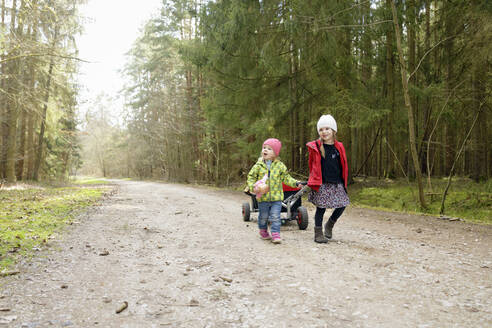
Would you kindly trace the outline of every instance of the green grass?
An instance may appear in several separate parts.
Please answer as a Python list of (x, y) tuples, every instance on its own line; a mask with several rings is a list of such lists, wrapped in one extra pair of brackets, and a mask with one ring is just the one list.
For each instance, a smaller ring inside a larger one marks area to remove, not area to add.
[(30, 186), (25, 189), (0, 190), (0, 272), (7, 269), (16, 263), (19, 258), (32, 256), (35, 250), (43, 248), (54, 235), (58, 232), (82, 209), (95, 203), (107, 189), (99, 187), (52, 187), (42, 188)]
[(107, 180), (95, 178), (87, 177), (81, 177), (83, 178), (78, 178), (73, 180), (73, 183), (76, 185), (96, 185), (109, 184), (109, 182)]
[[(357, 206), (374, 208), (378, 209), (395, 211), (439, 215), (441, 205), (442, 195), (447, 182), (447, 179), (432, 179), (432, 195), (425, 189), (428, 209), (422, 210), (418, 201), (418, 189), (416, 183), (409, 184), (405, 181), (394, 181), (372, 180), (359, 181), (349, 187), (349, 192), (352, 203)], [(457, 217), (472, 222), (492, 224), (492, 180), (480, 183), (476, 183), (469, 179), (454, 177), (445, 202), (445, 216)]]
[[(85, 176), (83, 177), (77, 176), (71, 180), (73, 184), (80, 185), (94, 185), (111, 184), (111, 182), (110, 182), (104, 178), (89, 177)], [(123, 181), (131, 181), (134, 179), (130, 178), (117, 178), (118, 180)]]

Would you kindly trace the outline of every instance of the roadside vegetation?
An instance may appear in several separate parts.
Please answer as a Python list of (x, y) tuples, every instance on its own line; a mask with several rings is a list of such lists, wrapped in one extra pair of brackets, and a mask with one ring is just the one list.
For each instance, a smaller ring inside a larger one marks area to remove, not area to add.
[(109, 186), (95, 185), (96, 181), (80, 182), (76, 185), (64, 186), (35, 185), (27, 184), (18, 185), (7, 188), (0, 189), (0, 275), (9, 274), (11, 268), (20, 258), (29, 257), (49, 244), (49, 240), (54, 238), (67, 224), (72, 224), (75, 215), (85, 208), (94, 204), (109, 190)]
[(93, 178), (88, 177), (84, 177), (82, 178), (78, 178), (73, 181), (74, 184), (79, 185), (101, 185), (108, 184), (108, 181), (103, 179)]
[[(426, 196), (428, 200), (428, 210), (422, 210), (418, 201), (418, 193), (416, 187), (416, 183), (411, 182), (410, 184), (404, 180), (392, 180), (362, 179), (348, 187), (352, 204), (357, 206), (376, 209), (404, 212), (413, 213), (421, 213), (433, 215), (439, 215), (442, 199), (442, 195), (447, 183), (447, 178), (432, 180), (432, 192), (427, 188)], [(453, 182), (446, 198), (444, 215), (447, 217), (459, 218), (470, 222), (492, 224), (492, 179), (485, 182), (477, 183), (467, 178), (453, 178)]]

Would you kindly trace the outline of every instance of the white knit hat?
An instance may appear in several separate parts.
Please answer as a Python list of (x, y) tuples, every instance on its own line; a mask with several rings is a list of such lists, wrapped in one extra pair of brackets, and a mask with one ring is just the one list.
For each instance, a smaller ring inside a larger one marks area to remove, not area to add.
[(319, 120), (317, 124), (317, 129), (318, 133), (319, 131), (322, 127), (326, 127), (330, 128), (336, 132), (337, 132), (337, 124), (333, 116), (329, 115), (322, 115)]

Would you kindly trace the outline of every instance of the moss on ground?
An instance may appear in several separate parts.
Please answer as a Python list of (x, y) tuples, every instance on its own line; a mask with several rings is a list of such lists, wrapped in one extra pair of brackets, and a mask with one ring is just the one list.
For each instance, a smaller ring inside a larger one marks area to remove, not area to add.
[[(421, 209), (418, 200), (418, 189), (415, 182), (409, 184), (405, 181), (364, 180), (358, 181), (349, 187), (349, 193), (352, 204), (363, 207), (403, 212), (439, 215), (442, 197), (447, 181), (446, 179), (432, 179), (432, 192), (426, 190), (426, 200), (429, 208), (425, 210)], [(470, 222), (492, 224), (492, 180), (480, 183), (476, 183), (469, 179), (461, 178), (453, 179), (453, 180), (445, 202), (445, 215), (447, 216), (460, 218)]]
[(109, 184), (109, 182), (107, 180), (95, 178), (85, 177), (83, 178), (78, 178), (74, 180), (73, 181), (74, 184), (79, 185), (100, 185)]
[(0, 272), (6, 270), (13, 265), (22, 257), (29, 257), (37, 250), (46, 245), (50, 239), (68, 223), (83, 209), (96, 203), (109, 187), (86, 187), (82, 186), (72, 187), (43, 187), (26, 185), (22, 189), (0, 190)]

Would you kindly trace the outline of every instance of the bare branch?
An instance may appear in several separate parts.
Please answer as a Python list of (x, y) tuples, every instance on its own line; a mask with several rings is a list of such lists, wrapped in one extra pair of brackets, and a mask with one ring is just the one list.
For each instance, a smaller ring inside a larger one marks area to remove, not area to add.
[(435, 124), (431, 132), (427, 141), (427, 164), (428, 182), (428, 186), (430, 190), (432, 190), (431, 181), (430, 176), (431, 178), (431, 173), (429, 159), (430, 146), (432, 137), (436, 129), (441, 116), (445, 108), (453, 93), (459, 86), (465, 82), (464, 80), (461, 82), (452, 89), (449, 94), (437, 117)]
[(407, 83), (409, 82), (411, 78), (418, 70), (421, 64), (425, 58), (431, 51), (442, 43), (450, 39), (455, 37), (456, 36), (451, 36), (449, 37), (444, 39), (440, 41), (428, 50), (422, 57), (419, 62), (414, 71), (410, 74), (409, 75), (407, 79)]
[(383, 21), (378, 21), (373, 23), (365, 24), (358, 24), (342, 25), (338, 25), (323, 27), (318, 28), (318, 30), (330, 30), (339, 28), (352, 27), (363, 27), (377, 25), (385, 23), (392, 22), (392, 20), (381, 20)]
[[(353, 5), (352, 6), (341, 10), (326, 18), (319, 19), (319, 21), (327, 21), (332, 19), (336, 16), (347, 11), (349, 11), (356, 7), (368, 4), (369, 2), (370, 4), (370, 0), (365, 1), (360, 3), (357, 3)], [(315, 18), (312, 16), (304, 16), (298, 15), (297, 17), (312, 19)]]
[(64, 59), (76, 60), (81, 62), (90, 63), (92, 62), (81, 59), (77, 57), (69, 56), (58, 55), (50, 54), (22, 54), (24, 55), (20, 55), (11, 57), (1, 60), (0, 59), (0, 64), (2, 64), (6, 62), (22, 58), (37, 57), (46, 57), (44, 56), (56, 57)]
[(483, 101), (480, 105), (479, 109), (473, 122), (467, 134), (464, 139), (460, 149), (455, 159), (451, 168), (446, 187), (443, 193), (441, 204), (440, 212), (440, 216), (444, 214), (445, 206), (445, 200), (449, 189), (456, 164), (458, 160), (462, 153), (466, 143), (476, 123), (483, 108), (484, 103)]

